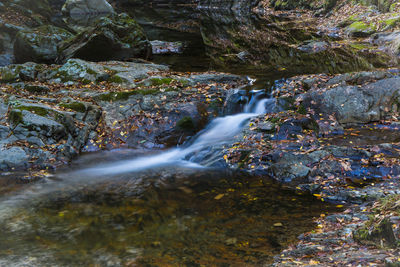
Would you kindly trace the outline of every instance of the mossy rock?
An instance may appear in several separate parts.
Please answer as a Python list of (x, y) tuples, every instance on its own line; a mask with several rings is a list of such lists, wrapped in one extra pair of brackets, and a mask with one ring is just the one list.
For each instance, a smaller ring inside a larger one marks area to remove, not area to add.
[(117, 75), (114, 75), (112, 76), (108, 79), (109, 82), (114, 83), (121, 84), (127, 81), (121, 77)]
[(23, 117), (22, 112), (21, 110), (11, 110), (8, 116), (8, 119), (11, 124), (11, 125), (16, 126), (22, 122), (23, 121)]
[(396, 16), (398, 17), (391, 18), (383, 21), (383, 24), (386, 25), (384, 29), (385, 30), (393, 29), (394, 28), (400, 25), (400, 16)]
[(101, 18), (95, 22), (96, 27), (89, 28), (61, 44), (59, 49), (61, 61), (71, 58), (78, 58), (91, 61), (126, 60), (133, 58), (143, 58), (147, 59), (151, 54), (151, 45), (141, 26), (127, 14), (122, 14), (116, 15), (114, 14), (109, 16)]
[(195, 127), (195, 125), (192, 118), (189, 116), (185, 116), (176, 123), (176, 126), (179, 128), (183, 130), (193, 130)]
[(152, 78), (150, 79), (151, 83), (151, 85), (156, 86), (167, 85), (171, 84), (171, 82), (175, 81), (175, 80), (171, 78), (166, 77), (164, 78)]
[(73, 110), (77, 112), (83, 113), (86, 112), (86, 107), (83, 103), (79, 102), (72, 102), (70, 103), (61, 103), (60, 106), (65, 108)]
[(371, 35), (376, 32), (376, 27), (372, 24), (367, 23), (362, 21), (356, 21), (347, 27), (346, 32), (349, 36), (354, 37), (367, 37)]
[(373, 245), (378, 246), (389, 247), (394, 248), (399, 247), (400, 244), (398, 243), (392, 228), (392, 224), (387, 217), (384, 220), (377, 224), (369, 227), (364, 227), (354, 232), (353, 236), (356, 241), (366, 245)]
[(40, 94), (49, 92), (50, 90), (47, 86), (37, 85), (33, 85), (27, 84), (29, 85), (25, 85), (24, 89), (29, 92), (35, 94)]
[(85, 84), (90, 84), (88, 83), (95, 82), (103, 73), (102, 68), (92, 63), (77, 59), (70, 59), (63, 65), (56, 70), (52, 78), (59, 78), (63, 82), (70, 82), (68, 81), (77, 82), (81, 82)]
[(19, 74), (18, 72), (11, 69), (7, 67), (2, 67), (4, 68), (0, 68), (0, 82), (8, 83), (10, 82), (14, 82), (18, 80), (19, 78)]
[(56, 27), (51, 25), (46, 25), (36, 28), (32, 29), (28, 29), (19, 31), (16, 37), (14, 45), (14, 55), (16, 62), (21, 63), (28, 62), (54, 63), (58, 55), (57, 49), (57, 45), (63, 41), (68, 39), (72, 37), (71, 33), (61, 28)]
[(21, 111), (25, 110), (33, 113), (44, 117), (45, 116), (49, 114), (49, 110), (45, 108), (37, 106), (29, 106), (19, 105), (21, 106), (17, 106), (14, 108)]
[(126, 91), (122, 92), (113, 92), (102, 94), (97, 97), (100, 101), (106, 101), (110, 102), (111, 101), (115, 101), (128, 100), (130, 96), (134, 95), (137, 93), (134, 91)]

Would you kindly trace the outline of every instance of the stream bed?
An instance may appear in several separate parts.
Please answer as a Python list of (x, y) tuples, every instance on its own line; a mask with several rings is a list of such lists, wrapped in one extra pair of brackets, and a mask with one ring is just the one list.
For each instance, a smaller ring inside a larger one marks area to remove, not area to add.
[[(298, 195), (275, 184), (267, 177), (259, 177), (222, 170), (203, 170), (169, 166), (164, 168), (115, 176), (101, 177), (95, 180), (64, 173), (50, 181), (27, 188), (18, 195), (7, 199), (0, 204), (1, 235), (0, 240), (0, 265), (9, 266), (211, 266), (258, 266), (267, 262), (289, 244), (296, 241), (297, 236), (314, 228), (313, 218), (334, 210), (331, 206), (307, 196)], [(109, 152), (108, 157), (115, 158), (120, 153), (129, 156), (130, 150)], [(80, 160), (91, 161), (95, 155), (91, 155)]]
[[(88, 154), (79, 158), (68, 167), (36, 183), (24, 184), (24, 179), (13, 179), (17, 175), (13, 173), (3, 174), (0, 178), (1, 191), (0, 208), (0, 266), (259, 266), (272, 261), (274, 256), (290, 244), (296, 242), (298, 234), (314, 229), (313, 218), (337, 210), (333, 206), (317, 200), (311, 196), (298, 195), (294, 192), (274, 183), (270, 177), (252, 176), (243, 172), (179, 164), (173, 161), (168, 164), (149, 165), (140, 172), (130, 168), (120, 172), (121, 160), (134, 160), (135, 164), (142, 162), (134, 159), (154, 159), (154, 154), (161, 158), (171, 152), (124, 150)], [(188, 51), (178, 55), (156, 56), (154, 62), (168, 64), (176, 71), (200, 71), (217, 70), (249, 75), (257, 80), (252, 89), (270, 90), (274, 80), (284, 78), (282, 73), (256, 71), (252, 68), (239, 68), (234, 66), (214, 67), (203, 43), (204, 33), (197, 32), (183, 33), (145, 24), (145, 30), (149, 32), (149, 38), (154, 40), (159, 37), (167, 41), (186, 41)], [(210, 140), (210, 146), (230, 139), (222, 135), (216, 140), (206, 134), (215, 128), (206, 128), (183, 152), (194, 153), (190, 148), (199, 143), (202, 149), (208, 148), (205, 141)], [(236, 129), (251, 116), (245, 114), (232, 129)], [(97, 173), (79, 172), (92, 166)], [(136, 12), (135, 16), (141, 23), (140, 14)], [(115, 168), (116, 172), (106, 172), (111, 169)], [(109, 167), (101, 169), (104, 164)]]

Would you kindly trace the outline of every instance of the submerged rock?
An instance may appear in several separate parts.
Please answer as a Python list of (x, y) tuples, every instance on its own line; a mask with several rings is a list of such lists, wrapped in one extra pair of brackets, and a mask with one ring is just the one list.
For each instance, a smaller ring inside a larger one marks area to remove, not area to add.
[(125, 60), (135, 58), (148, 58), (151, 54), (151, 45), (141, 27), (138, 23), (126, 14), (120, 14), (101, 18), (97, 21), (95, 27), (82, 32), (73, 38), (61, 45), (60, 50), (60, 62), (73, 57), (94, 61), (117, 60)]

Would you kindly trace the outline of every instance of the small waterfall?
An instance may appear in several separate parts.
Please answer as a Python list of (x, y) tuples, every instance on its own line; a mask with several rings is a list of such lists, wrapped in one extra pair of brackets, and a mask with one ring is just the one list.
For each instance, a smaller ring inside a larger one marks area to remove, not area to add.
[(98, 167), (89, 168), (78, 172), (89, 176), (110, 175), (114, 175), (129, 172), (141, 171), (152, 168), (160, 167), (173, 164), (187, 167), (200, 168), (204, 166), (186, 159), (190, 154), (200, 152), (208, 147), (225, 144), (232, 140), (240, 131), (246, 121), (255, 116), (265, 113), (267, 105), (272, 99), (259, 99), (258, 92), (255, 92), (252, 98), (246, 106), (243, 113), (217, 118), (212, 121), (205, 129), (197, 134), (189, 143), (185, 144), (181, 147), (171, 149), (156, 155), (141, 157), (131, 160), (116, 162)]
[[(249, 119), (258, 115), (265, 113), (266, 108), (272, 99), (258, 99), (254, 100), (257, 96), (253, 94), (253, 98), (246, 106), (243, 113), (217, 118), (212, 121), (205, 129), (200, 132), (189, 142), (180, 147), (172, 149), (153, 155), (139, 157), (135, 159), (119, 161), (108, 164), (67, 173), (67, 178), (63, 180), (63, 174), (58, 175), (63, 181), (49, 181), (44, 184), (39, 183), (33, 186), (30, 190), (26, 190), (21, 194), (2, 200), (0, 204), (0, 220), (13, 215), (13, 212), (18, 204), (28, 203), (32, 204), (33, 200), (41, 202), (39, 197), (58, 190), (68, 188), (79, 188), (82, 181), (86, 182), (98, 182), (107, 179), (112, 175), (144, 171), (167, 166), (178, 166), (192, 168), (205, 168), (196, 162), (196, 159), (201, 157), (201, 153), (213, 146), (227, 144), (239, 133)], [(200, 155), (200, 157), (196, 157), (196, 153)]]

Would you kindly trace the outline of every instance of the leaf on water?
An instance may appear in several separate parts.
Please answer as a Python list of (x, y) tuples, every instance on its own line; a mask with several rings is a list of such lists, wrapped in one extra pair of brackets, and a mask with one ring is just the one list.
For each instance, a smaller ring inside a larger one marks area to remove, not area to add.
[(277, 223), (276, 223), (272, 226), (277, 227), (282, 227), (283, 225), (283, 224), (279, 222)]
[(225, 194), (219, 194), (213, 198), (216, 200), (220, 200), (223, 196), (224, 197)]

